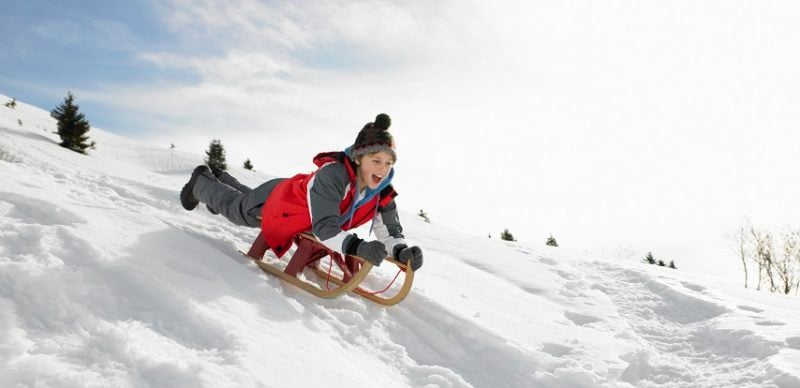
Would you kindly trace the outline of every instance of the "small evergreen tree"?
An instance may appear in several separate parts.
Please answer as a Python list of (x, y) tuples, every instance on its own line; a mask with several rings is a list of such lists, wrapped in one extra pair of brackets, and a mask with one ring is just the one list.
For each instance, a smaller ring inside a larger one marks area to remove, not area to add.
[(667, 264), (663, 261), (665, 260), (660, 259), (657, 261), (657, 265), (663, 267), (667, 266), (665, 265)]
[(23, 126), (23, 121), (20, 119), (18, 119), (17, 122), (19, 126)]
[(224, 148), (219, 139), (213, 139), (210, 144), (209, 148), (206, 152), (207, 157), (204, 162), (210, 167), (219, 169), (220, 170), (226, 170), (227, 167)]
[(558, 247), (558, 244), (555, 238), (551, 234), (546, 241), (546, 244), (547, 246)]
[(512, 234), (511, 234), (507, 228), (501, 233), (500, 239), (501, 237), (501, 240), (510, 241), (516, 241), (516, 240)]
[(11, 100), (4, 104), (7, 107), (13, 109), (15, 109), (16, 105), (16, 99), (12, 97), (12, 100)]
[(60, 145), (64, 147), (80, 153), (86, 153), (86, 148), (95, 148), (96, 142), (87, 143), (88, 137), (86, 134), (91, 128), (89, 123), (83, 114), (79, 112), (79, 106), (74, 103), (74, 97), (70, 92), (62, 103), (51, 112), (51, 116), (57, 120), (58, 134), (62, 141)]
[(430, 220), (427, 214), (421, 209), (417, 215), (424, 219), (425, 222), (430, 223)]
[(248, 170), (253, 170), (253, 166), (249, 158), (244, 162), (244, 163), (243, 167)]
[(669, 268), (676, 269), (677, 269), (676, 265), (675, 265), (674, 261), (670, 261), (669, 266)]
[(169, 146), (170, 150), (173, 150), (177, 147), (173, 144), (175, 143), (171, 143), (170, 148)]
[(643, 261), (649, 264), (656, 264), (656, 259), (655, 261), (654, 257), (651, 252), (648, 252), (648, 253)]

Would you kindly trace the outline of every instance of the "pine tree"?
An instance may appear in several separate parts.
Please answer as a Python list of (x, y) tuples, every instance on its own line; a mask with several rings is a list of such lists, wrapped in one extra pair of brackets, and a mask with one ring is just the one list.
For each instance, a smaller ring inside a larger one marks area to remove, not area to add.
[(655, 261), (654, 257), (651, 252), (648, 252), (645, 259), (644, 258), (644, 262), (646, 262), (649, 264), (656, 264), (656, 259)]
[(83, 114), (79, 112), (79, 106), (74, 103), (74, 96), (68, 91), (68, 95), (62, 103), (51, 112), (51, 116), (58, 121), (57, 126), (58, 130), (57, 132), (62, 141), (60, 145), (64, 147), (80, 153), (86, 153), (86, 148), (95, 148), (96, 142), (87, 143), (89, 137), (85, 135), (91, 128), (89, 123)]
[(500, 239), (501, 237), (501, 240), (510, 241), (516, 241), (516, 240), (512, 234), (511, 234), (507, 228), (501, 233)]
[(253, 170), (253, 166), (249, 158), (244, 162), (244, 163), (243, 167), (248, 170)]
[(665, 265), (667, 264), (663, 261), (665, 260), (660, 259), (657, 261), (657, 265), (663, 267), (667, 266)]
[(427, 214), (421, 209), (417, 215), (424, 219), (425, 222), (430, 223), (430, 220)]
[(676, 269), (677, 269), (676, 265), (675, 265), (674, 261), (670, 261), (669, 266), (669, 268)]
[(224, 148), (219, 139), (213, 139), (210, 144), (209, 148), (206, 152), (207, 157), (204, 162), (211, 168), (216, 168), (220, 170), (226, 170), (227, 167)]
[(5, 104), (6, 107), (13, 109), (15, 109), (16, 105), (16, 99), (12, 97), (12, 100), (11, 100), (6, 103)]
[(555, 238), (551, 234), (546, 241), (546, 244), (547, 246), (558, 247), (558, 244)]

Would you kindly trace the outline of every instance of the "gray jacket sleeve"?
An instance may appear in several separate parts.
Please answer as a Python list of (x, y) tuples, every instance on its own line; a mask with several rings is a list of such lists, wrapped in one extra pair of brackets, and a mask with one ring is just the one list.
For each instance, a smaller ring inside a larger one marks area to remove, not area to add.
[(404, 238), (402, 226), (400, 222), (395, 202), (393, 199), (389, 204), (380, 211), (375, 217), (373, 221), (373, 230), (377, 239), (383, 242), (390, 255), (394, 256), (394, 248), (399, 245), (406, 244)]
[(345, 166), (339, 163), (330, 163), (320, 168), (309, 183), (307, 188), (309, 209), (312, 223), (312, 234), (327, 247), (339, 253), (343, 253), (353, 234), (344, 232), (338, 224), (340, 213), (340, 205), (349, 187), (349, 177)]

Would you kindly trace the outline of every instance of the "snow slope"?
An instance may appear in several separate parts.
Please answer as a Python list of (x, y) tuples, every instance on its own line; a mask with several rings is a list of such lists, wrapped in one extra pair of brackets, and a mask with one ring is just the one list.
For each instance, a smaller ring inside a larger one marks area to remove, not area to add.
[[(14, 387), (448, 387), (800, 387), (800, 319), (798, 299), (741, 289), (740, 285), (642, 264), (611, 260), (568, 250), (468, 236), (423, 222), (412, 213), (402, 213), (407, 239), (423, 247), (426, 261), (407, 300), (387, 309), (351, 295), (332, 300), (318, 299), (266, 275), (236, 252), (249, 246), (257, 231), (235, 226), (203, 209), (188, 212), (179, 207), (178, 191), (202, 156), (147, 145), (93, 128), (89, 136), (99, 144), (87, 157), (59, 147), (54, 122), (46, 112), (19, 102), (16, 109), (0, 108), (0, 387)], [(232, 167), (232, 173), (253, 186), (271, 176)], [(395, 274), (382, 266), (373, 284), (382, 284)], [(0, 94), (0, 104), (10, 99)]]

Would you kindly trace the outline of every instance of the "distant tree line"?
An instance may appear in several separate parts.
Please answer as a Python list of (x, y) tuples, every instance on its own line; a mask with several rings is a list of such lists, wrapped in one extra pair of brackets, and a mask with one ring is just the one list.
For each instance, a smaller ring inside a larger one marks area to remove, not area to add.
[[(500, 234), (500, 239), (506, 241), (518, 241), (511, 232), (506, 227)], [(559, 246), (556, 240), (551, 233), (548, 238), (544, 241), (547, 246), (557, 247)], [(490, 233), (488, 238), (492, 238)]]
[(643, 258), (643, 262), (653, 265), (655, 265), (663, 267), (668, 267), (673, 269), (677, 269), (674, 260), (670, 260), (668, 264), (664, 259), (657, 259), (653, 256), (652, 252), (648, 252), (644, 259)]
[(750, 220), (746, 220), (728, 237), (736, 254), (737, 260), (741, 263), (744, 275), (744, 287), (748, 288), (754, 282), (757, 291), (764, 287), (773, 292), (789, 294), (794, 290), (796, 295), (800, 289), (800, 229), (786, 228), (781, 233), (776, 233), (753, 226)]
[[(205, 151), (206, 155), (204, 162), (214, 171), (223, 171), (227, 170), (227, 164), (226, 151), (220, 139), (212, 139), (207, 150)], [(254, 166), (249, 158), (243, 163), (243, 168), (249, 170), (253, 170)], [(174, 144), (172, 144), (170, 149), (174, 149)]]

